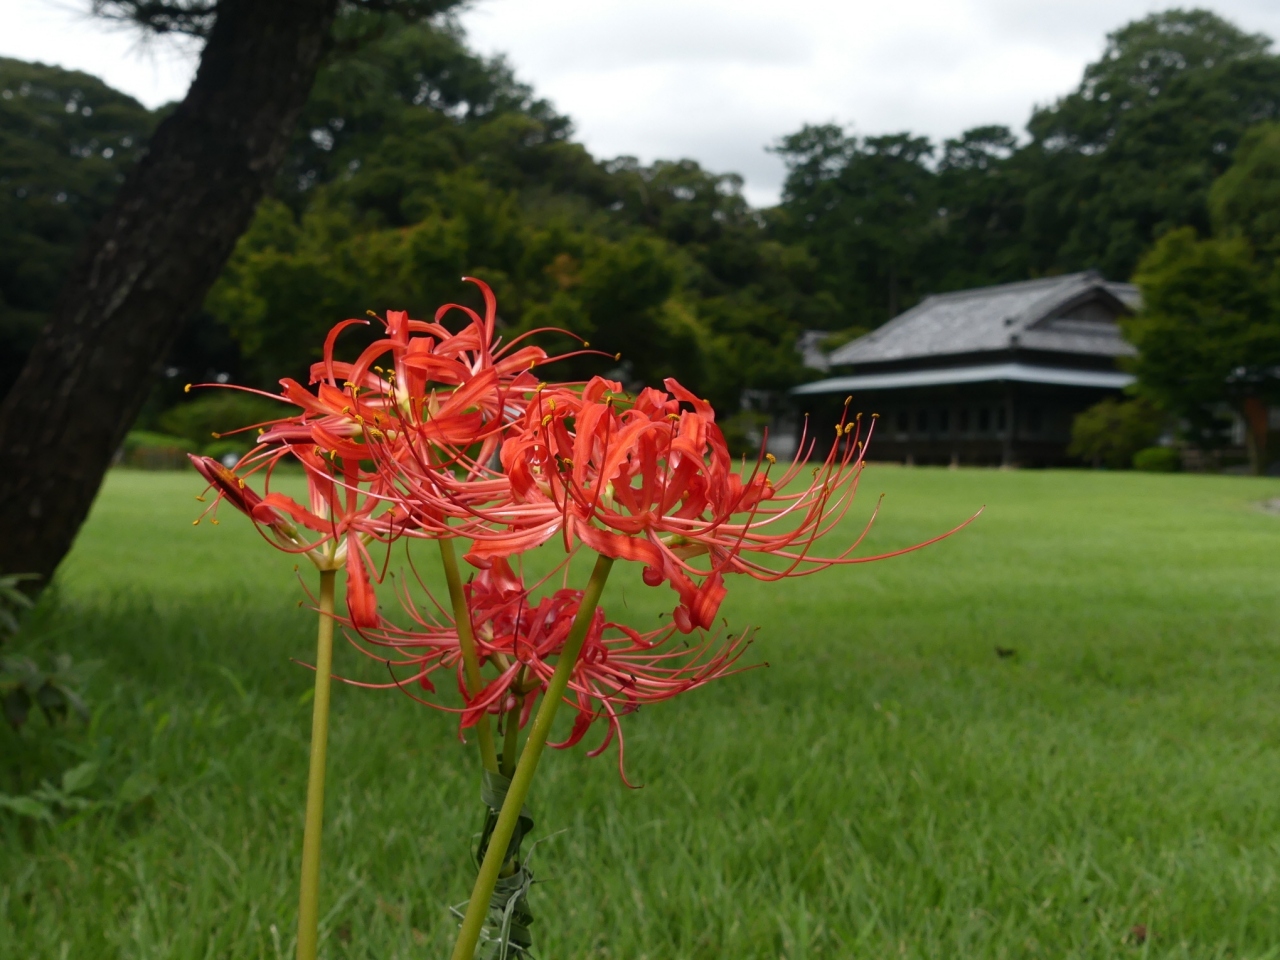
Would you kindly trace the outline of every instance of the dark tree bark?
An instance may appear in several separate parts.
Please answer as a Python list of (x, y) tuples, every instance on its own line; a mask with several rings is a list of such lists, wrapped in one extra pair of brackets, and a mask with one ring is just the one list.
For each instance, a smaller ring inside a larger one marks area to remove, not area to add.
[(181, 322), (200, 306), (283, 159), (299, 113), (309, 95), (339, 0), (221, 0), (196, 76), (183, 103), (155, 132), (148, 152), (123, 185), (113, 208), (88, 238), (66, 282), (61, 301), (0, 409), (0, 572), (35, 572), (46, 582), (70, 547), (93, 501), (112, 458), (142, 406)]

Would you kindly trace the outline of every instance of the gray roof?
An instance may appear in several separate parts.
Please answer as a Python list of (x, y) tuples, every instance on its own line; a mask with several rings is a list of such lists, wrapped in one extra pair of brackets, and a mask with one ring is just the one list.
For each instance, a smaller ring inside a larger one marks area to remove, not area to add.
[(1096, 273), (1088, 272), (930, 296), (878, 329), (833, 351), (828, 358), (830, 366), (862, 365), (914, 359), (1024, 349), (1114, 357), (1136, 353), (1125, 340), (1105, 307), (1136, 309), (1140, 302), (1137, 288), (1129, 284), (1109, 282)]
[(1125, 372), (1044, 367), (1018, 363), (1003, 363), (977, 366), (961, 366), (855, 375), (836, 377), (802, 385), (792, 390), (793, 394), (804, 395), (834, 393), (854, 393), (864, 391), (988, 382), (1015, 382), (1048, 384), (1106, 389), (1123, 389), (1135, 381), (1135, 377)]

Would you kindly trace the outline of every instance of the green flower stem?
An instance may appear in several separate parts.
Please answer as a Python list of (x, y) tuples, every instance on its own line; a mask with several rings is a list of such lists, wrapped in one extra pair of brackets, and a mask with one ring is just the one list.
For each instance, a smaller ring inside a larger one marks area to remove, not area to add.
[(316, 960), (318, 944), (319, 885), (331, 678), (334, 619), (335, 570), (321, 570), (320, 575), (319, 616), (314, 686), (312, 730), (301, 871), (297, 948), (297, 960)]
[(513, 707), (508, 713), (505, 721), (506, 725), (500, 773), (504, 776), (510, 778), (516, 766), (520, 720), (524, 700), (523, 696), (517, 696)]
[(577, 615), (531, 727), (477, 877), (452, 955), (452, 960), (472, 960), (504, 858), (532, 783), (533, 776), (546, 743), (556, 713), (563, 697), (614, 561), (610, 557), (598, 556)]
[[(452, 538), (441, 537), (438, 541), (463, 656), (467, 687), (470, 695), (475, 696), (484, 688), (471, 619), (459, 571)], [(497, 773), (499, 768), (495, 745), (487, 713), (482, 713), (476, 724), (477, 737), (484, 769)]]

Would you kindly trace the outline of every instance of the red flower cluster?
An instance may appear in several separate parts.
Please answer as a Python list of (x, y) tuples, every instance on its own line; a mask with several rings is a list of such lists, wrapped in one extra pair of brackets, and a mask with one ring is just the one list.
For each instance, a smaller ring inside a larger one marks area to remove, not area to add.
[[(389, 311), (382, 335), (349, 364), (333, 356), (339, 333), (365, 320), (346, 320), (333, 328), (311, 373), (313, 391), (286, 379), (280, 399), (293, 406), (293, 414), (259, 426), (259, 445), (231, 471), (209, 458), (192, 458), (219, 496), (249, 516), (274, 546), (310, 557), (323, 569), (346, 568), (349, 623), (376, 647), (397, 647), (424, 687), (441, 667), (458, 670), (464, 728), (486, 712), (506, 712), (518, 701), (526, 714), (549, 677), (582, 602), (581, 592), (563, 589), (537, 600), (510, 568), (510, 558), (559, 537), (570, 555), (582, 545), (607, 557), (641, 562), (647, 585), (668, 584), (677, 594), (672, 628), (643, 634), (609, 621), (596, 609), (569, 687), (578, 716), (568, 744), (576, 743), (595, 719), (606, 718), (610, 729), (602, 749), (618, 731), (618, 717), (644, 703), (668, 698), (730, 671), (743, 650), (743, 638), (709, 639), (675, 651), (662, 647), (676, 629), (683, 634), (712, 627), (731, 573), (770, 581), (897, 554), (853, 557), (863, 535), (833, 556), (816, 556), (813, 545), (843, 519), (855, 494), (871, 429), (845, 412), (823, 459), (811, 464), (818, 443), (807, 435), (794, 462), (782, 469), (768, 453), (735, 465), (710, 405), (672, 379), (630, 397), (617, 382), (597, 377), (584, 384), (540, 382), (531, 371), (551, 359), (541, 348), (496, 337), (496, 302), (487, 285), (474, 280), (484, 296), (485, 313), (449, 304), (430, 323)], [(497, 673), (472, 697), (462, 674), (463, 647), (455, 623), (416, 615), (412, 629), (398, 629), (379, 615), (373, 583), (381, 577), (369, 548), (403, 537), (471, 540), (467, 558), (480, 572), (466, 588), (476, 655)], [(270, 489), (274, 468), (286, 457), (302, 466), (310, 490), (309, 507)], [(457, 334), (442, 323), (455, 310), (467, 321)], [(260, 496), (245, 481), (260, 472), (267, 488)]]
[[(348, 683), (358, 686), (401, 688), (415, 681), (426, 691), (435, 692), (432, 675), (442, 669), (452, 671), (466, 706), (459, 708), (461, 729), (473, 727), (483, 713), (512, 715), (522, 728), (528, 720), (537, 698), (544, 690), (581, 607), (583, 591), (561, 588), (535, 602), (533, 593), (504, 559), (497, 559), (466, 585), (468, 605), (479, 655), (499, 671), (475, 697), (467, 697), (457, 625), (445, 614), (425, 615), (405, 596), (401, 598), (414, 625), (406, 630), (384, 621), (378, 628), (357, 631), (371, 649), (361, 646), (356, 637), (348, 635), (360, 651), (393, 669), (409, 668), (411, 675), (383, 684)], [(749, 639), (748, 635), (706, 636), (697, 645), (669, 643), (677, 635), (674, 626), (643, 633), (608, 619), (602, 607), (593, 611), (584, 644), (568, 684), (576, 714), (569, 738), (549, 746), (564, 749), (578, 744), (596, 721), (603, 719), (609, 727), (602, 743), (587, 754), (594, 757), (605, 751), (617, 736), (619, 771), (625, 777), (623, 739), (619, 718), (645, 705), (665, 700), (736, 671)], [(436, 702), (414, 699), (448, 711)]]
[[(496, 302), (489, 287), (476, 279), (487, 307), (484, 316), (458, 304), (441, 307), (432, 323), (410, 319), (404, 311), (388, 311), (384, 335), (364, 349), (354, 364), (335, 360), (336, 338), (347, 328), (369, 322), (351, 318), (334, 326), (325, 340), (323, 358), (310, 369), (314, 392), (286, 377), (280, 395), (248, 390), (290, 404), (293, 414), (238, 430), (259, 430), (258, 445), (231, 470), (209, 457), (190, 457), (218, 495), (211, 511), (224, 499), (250, 517), (274, 546), (310, 557), (321, 569), (346, 568), (348, 609), (355, 624), (373, 627), (378, 621), (373, 580), (381, 579), (367, 549), (375, 541), (386, 544), (400, 536), (454, 536), (449, 517), (470, 518), (478, 505), (504, 498), (507, 485), (484, 466), (497, 450), (504, 424), (518, 416), (537, 382), (529, 370), (548, 359), (545, 351), (535, 346), (498, 345), (495, 340)], [(308, 508), (270, 488), (275, 468), (286, 458), (302, 466), (310, 493)], [(440, 321), (455, 309), (469, 320), (460, 333), (452, 333)], [(244, 479), (260, 472), (266, 491), (259, 496)]]

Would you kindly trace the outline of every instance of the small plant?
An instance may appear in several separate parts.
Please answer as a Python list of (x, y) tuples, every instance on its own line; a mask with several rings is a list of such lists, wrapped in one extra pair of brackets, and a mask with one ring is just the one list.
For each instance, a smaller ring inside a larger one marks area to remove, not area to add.
[(37, 579), (36, 574), (11, 574), (0, 577), (0, 643), (17, 633), (20, 627), (19, 618), (22, 611), (29, 609), (32, 605), (32, 601), (19, 586), (22, 582)]
[[(83, 668), (77, 668), (68, 654), (60, 654), (55, 657), (52, 669), (46, 671), (31, 657), (12, 654), (0, 657), (0, 706), (6, 720), (16, 732), (25, 724), (33, 708), (39, 708), (51, 725), (64, 720), (72, 711), (88, 721), (89, 714), (86, 704), (75, 689)], [(11, 574), (0, 577), (0, 642), (11, 638), (20, 631), (20, 613), (31, 608), (33, 602), (20, 588), (20, 583), (37, 579), (36, 574)]]
[(1148, 472), (1177, 472), (1181, 466), (1181, 457), (1178, 450), (1170, 447), (1153, 446), (1140, 450), (1133, 455), (1132, 465), (1136, 470)]
[(49, 823), (54, 821), (55, 811), (76, 812), (88, 809), (95, 805), (95, 801), (81, 795), (96, 782), (99, 765), (94, 761), (86, 761), (62, 773), (59, 784), (55, 785), (46, 780), (35, 790), (27, 794), (15, 796), (0, 793), (0, 809), (5, 809), (20, 816)]
[(0, 657), (0, 699), (5, 719), (15, 731), (20, 730), (28, 719), (32, 710), (37, 707), (45, 716), (50, 725), (65, 721), (72, 712), (86, 721), (90, 718), (87, 705), (74, 687), (81, 681), (82, 666), (77, 668), (69, 654), (58, 654), (54, 659), (52, 670), (43, 669), (32, 657), (12, 655)]

